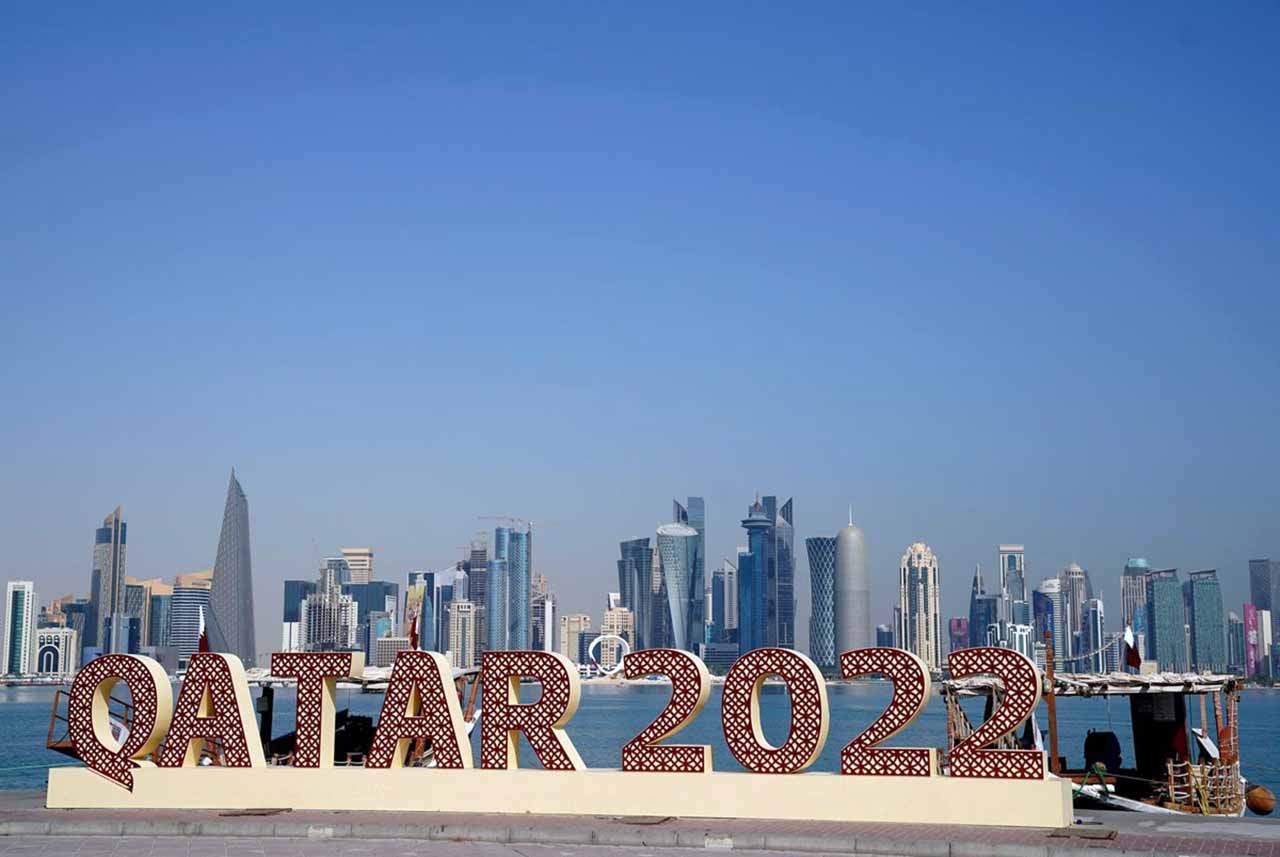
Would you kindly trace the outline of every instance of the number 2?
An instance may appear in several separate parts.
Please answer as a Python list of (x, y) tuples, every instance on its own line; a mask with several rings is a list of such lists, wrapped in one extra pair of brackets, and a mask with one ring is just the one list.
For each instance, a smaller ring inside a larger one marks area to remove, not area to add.
[(840, 773), (846, 775), (897, 776), (930, 777), (936, 769), (935, 752), (932, 748), (880, 748), (876, 745), (898, 734), (915, 721), (928, 702), (931, 686), (929, 674), (923, 661), (917, 655), (902, 649), (878, 647), (856, 649), (842, 653), (840, 657), (841, 677), (847, 679), (874, 674), (886, 675), (893, 683), (893, 693), (890, 703), (882, 714), (841, 750)]
[(991, 647), (977, 647), (952, 652), (949, 656), (951, 675), (955, 679), (987, 674), (993, 675), (1003, 681), (1005, 696), (990, 718), (965, 739), (951, 748), (948, 758), (950, 776), (961, 778), (1031, 779), (1045, 779), (1045, 753), (1039, 750), (1005, 749), (985, 749), (991, 744), (1010, 734), (1034, 712), (1042, 694), (1040, 672), (1033, 662), (1015, 650)]
[(647, 649), (625, 654), (623, 661), (624, 678), (633, 679), (656, 674), (671, 679), (672, 695), (667, 705), (652, 723), (622, 747), (622, 770), (637, 772), (664, 772), (703, 773), (712, 771), (712, 755), (710, 745), (657, 745), (658, 741), (673, 736), (695, 719), (709, 698), (711, 682), (708, 670), (700, 659), (684, 651), (672, 649)]

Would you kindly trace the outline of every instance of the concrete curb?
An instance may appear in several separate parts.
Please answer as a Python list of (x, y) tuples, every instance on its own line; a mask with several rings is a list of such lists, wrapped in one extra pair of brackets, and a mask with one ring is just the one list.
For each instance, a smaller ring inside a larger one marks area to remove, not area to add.
[[(718, 831), (711, 825), (701, 830), (674, 830), (653, 825), (541, 825), (516, 822), (510, 823), (415, 824), (366, 822), (326, 824), (241, 818), (184, 821), (162, 819), (110, 820), (58, 818), (47, 821), (0, 820), (0, 836), (174, 836), (187, 837), (328, 839), (485, 842), (518, 845), (590, 845), (659, 848), (681, 847), (712, 851), (776, 851), (829, 854), (890, 855), (897, 857), (978, 857), (985, 854), (1000, 857), (1098, 857), (1100, 850), (1086, 847), (931, 840), (905, 841), (872, 837), (846, 838), (794, 832), (763, 833)], [(1135, 853), (1106, 848), (1107, 853)]]

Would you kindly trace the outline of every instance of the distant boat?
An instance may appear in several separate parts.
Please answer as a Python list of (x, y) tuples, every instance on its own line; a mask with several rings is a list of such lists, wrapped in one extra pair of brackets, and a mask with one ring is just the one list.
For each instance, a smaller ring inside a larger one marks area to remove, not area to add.
[[(1060, 674), (1044, 680), (1044, 697), (1129, 698), (1134, 740), (1132, 761), (1126, 765), (1117, 735), (1108, 730), (1090, 730), (1083, 745), (1084, 767), (1069, 768), (1064, 757), (1050, 760), (1050, 771), (1077, 784), (1073, 792), (1076, 807), (1168, 814), (1243, 816), (1247, 783), (1241, 775), (1238, 721), (1239, 680), (1236, 676), (1162, 673), (1144, 675), (1114, 673), (1106, 674)], [(959, 703), (965, 697), (984, 697), (988, 716), (1003, 694), (1003, 686), (992, 676), (943, 681), (941, 690), (947, 706), (948, 750), (975, 730)], [(1009, 749), (1034, 747), (1045, 750), (1034, 716), (1027, 722), (1022, 739), (1007, 736), (994, 747)], [(1197, 699), (1199, 727), (1192, 727), (1188, 699)], [(1056, 747), (1056, 722), (1049, 716), (1050, 747)]]

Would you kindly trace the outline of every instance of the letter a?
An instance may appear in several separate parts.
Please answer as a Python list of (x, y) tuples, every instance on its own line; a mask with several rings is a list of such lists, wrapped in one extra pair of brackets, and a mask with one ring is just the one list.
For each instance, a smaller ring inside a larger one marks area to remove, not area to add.
[(463, 718), (457, 693), (454, 689), (449, 665), (444, 656), (436, 652), (415, 650), (398, 652), (371, 747), (365, 762), (365, 768), (389, 768), (403, 766), (410, 741), (417, 739), (429, 739), (437, 767), (451, 769), (472, 767), (471, 747), (463, 726)]
[(216, 740), (220, 743), (225, 767), (265, 767), (265, 758), (255, 727), (247, 681), (242, 663), (238, 657), (230, 654), (202, 652), (193, 655), (179, 695), (169, 733), (158, 761), (160, 767), (172, 768), (198, 765), (204, 742)]

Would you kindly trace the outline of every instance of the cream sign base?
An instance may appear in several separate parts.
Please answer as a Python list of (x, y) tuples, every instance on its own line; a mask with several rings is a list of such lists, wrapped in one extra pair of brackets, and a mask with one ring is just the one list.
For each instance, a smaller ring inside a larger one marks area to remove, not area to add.
[(264, 809), (455, 812), (576, 815), (660, 816), (1051, 827), (1071, 826), (1072, 814), (1070, 782), (1052, 777), (1039, 781), (901, 777), (863, 777), (821, 773), (786, 775), (722, 772), (703, 774), (642, 773), (600, 769), (572, 772), (552, 772), (534, 769), (492, 770), (397, 769), (191, 768), (163, 769), (147, 767), (135, 770), (132, 793), (85, 768), (57, 768), (49, 770), (48, 808), (172, 809)]

